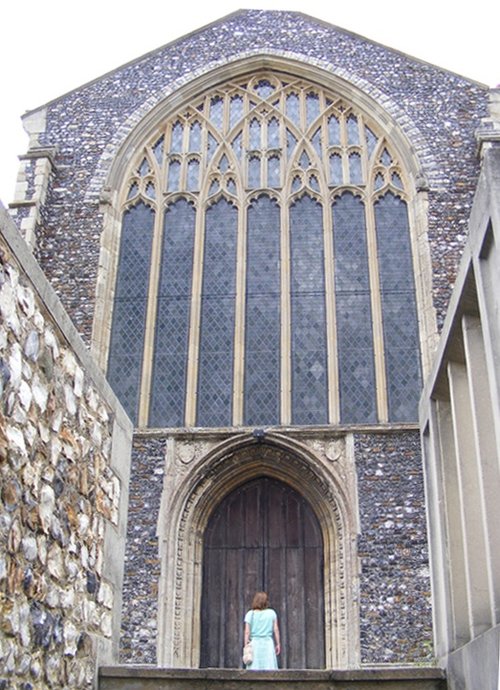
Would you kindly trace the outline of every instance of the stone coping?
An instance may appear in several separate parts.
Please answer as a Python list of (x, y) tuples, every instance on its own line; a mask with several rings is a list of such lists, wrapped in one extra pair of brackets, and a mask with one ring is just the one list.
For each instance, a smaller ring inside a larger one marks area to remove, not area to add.
[(0, 234), (3, 238), (12, 255), (12, 259), (22, 273), (26, 275), (42, 306), (50, 316), (51, 321), (55, 324), (62, 337), (66, 341), (92, 381), (118, 418), (122, 427), (126, 429), (128, 434), (132, 434), (132, 424), (126, 413), (107, 380), (95, 361), (61, 302), (58, 295), (48, 280), (0, 199)]
[(194, 680), (248, 680), (266, 682), (286, 681), (293, 682), (337, 681), (388, 680), (420, 680), (429, 679), (436, 680), (445, 679), (445, 670), (440, 668), (429, 666), (372, 666), (363, 668), (336, 670), (288, 670), (266, 671), (249, 671), (242, 669), (179, 669), (161, 668), (150, 665), (131, 665), (103, 666), (99, 668), (99, 676), (103, 678), (127, 678), (170, 679), (180, 678)]

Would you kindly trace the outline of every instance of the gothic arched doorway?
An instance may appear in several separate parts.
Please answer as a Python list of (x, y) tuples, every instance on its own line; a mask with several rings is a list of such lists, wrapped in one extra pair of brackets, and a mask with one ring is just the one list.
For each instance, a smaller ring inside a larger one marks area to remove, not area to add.
[(323, 668), (325, 661), (323, 560), (323, 542), (319, 523), (309, 503), (290, 486), (269, 477), (262, 477), (244, 484), (225, 497), (210, 517), (205, 533), (204, 544), (201, 631), (201, 667), (240, 667), (241, 663), (243, 617), (256, 590), (264, 590), (269, 593), (271, 604), (278, 612), (282, 641), (281, 668)]

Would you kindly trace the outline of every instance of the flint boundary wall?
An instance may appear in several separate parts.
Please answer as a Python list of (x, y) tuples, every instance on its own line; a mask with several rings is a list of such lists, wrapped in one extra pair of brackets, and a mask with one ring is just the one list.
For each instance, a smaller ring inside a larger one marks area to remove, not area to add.
[(0, 669), (0, 689), (95, 688), (98, 663), (115, 663), (118, 649), (132, 425), (103, 377), (92, 360), (70, 320), (4, 208), (0, 204)]

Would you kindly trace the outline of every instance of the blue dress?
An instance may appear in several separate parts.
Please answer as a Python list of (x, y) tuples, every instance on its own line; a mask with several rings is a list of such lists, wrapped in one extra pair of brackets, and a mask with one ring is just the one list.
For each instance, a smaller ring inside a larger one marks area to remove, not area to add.
[(277, 619), (277, 614), (273, 609), (268, 608), (263, 610), (249, 610), (245, 616), (244, 620), (250, 627), (250, 638), (252, 642), (253, 652), (253, 662), (245, 668), (255, 670), (272, 670), (278, 668), (273, 632), (274, 623)]

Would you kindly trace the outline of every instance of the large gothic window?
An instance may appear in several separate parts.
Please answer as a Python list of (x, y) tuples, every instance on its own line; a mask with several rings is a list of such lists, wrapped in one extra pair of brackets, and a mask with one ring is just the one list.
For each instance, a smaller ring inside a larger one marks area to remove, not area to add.
[(135, 423), (157, 427), (193, 426), (355, 424), (416, 421), (421, 374), (406, 175), (396, 151), (376, 121), (334, 93), (305, 80), (266, 72), (221, 84), (167, 118), (136, 156), (123, 192), (123, 216), (109, 351), (108, 377)]

